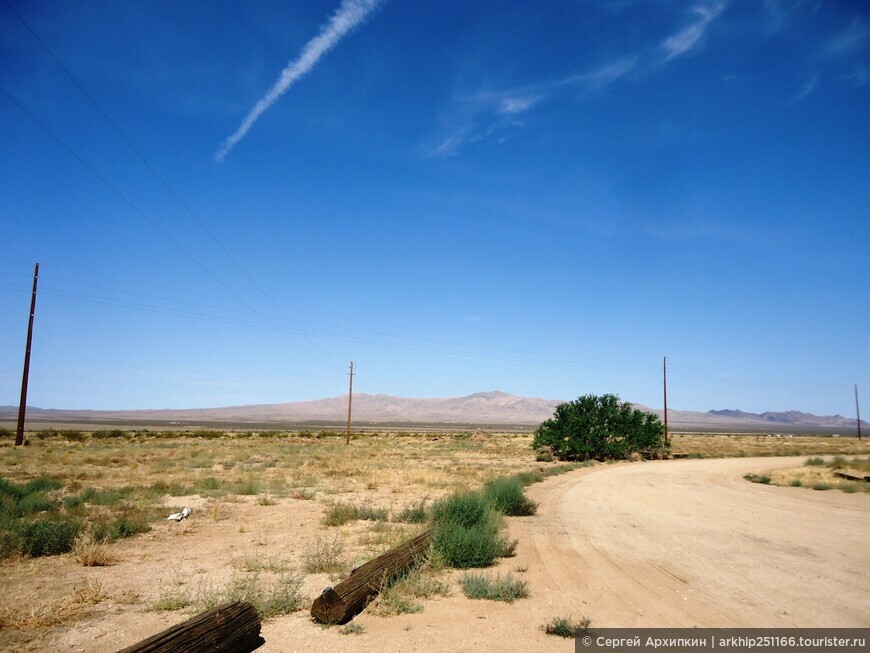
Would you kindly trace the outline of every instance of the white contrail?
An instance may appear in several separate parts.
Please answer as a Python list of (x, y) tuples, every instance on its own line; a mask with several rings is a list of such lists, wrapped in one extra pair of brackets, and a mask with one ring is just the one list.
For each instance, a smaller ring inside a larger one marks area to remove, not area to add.
[(229, 152), (246, 134), (260, 116), (298, 80), (312, 69), (323, 55), (335, 47), (346, 34), (363, 22), (383, 0), (342, 0), (341, 5), (326, 24), (321, 28), (320, 33), (306, 44), (298, 58), (290, 62), (267, 93), (253, 108), (245, 118), (235, 133), (225, 140), (215, 156), (216, 161), (221, 162)]

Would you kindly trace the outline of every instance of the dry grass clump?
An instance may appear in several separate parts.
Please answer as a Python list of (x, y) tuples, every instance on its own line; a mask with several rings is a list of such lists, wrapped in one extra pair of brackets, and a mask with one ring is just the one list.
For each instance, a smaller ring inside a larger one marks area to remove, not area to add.
[(88, 607), (103, 601), (109, 597), (99, 580), (84, 580), (72, 586), (68, 594), (58, 599), (48, 601), (28, 600), (15, 607), (5, 605), (0, 608), (0, 630), (7, 629), (30, 631), (53, 626), (64, 626), (76, 618)]
[(108, 540), (95, 540), (92, 534), (89, 533), (84, 535), (80, 535), (75, 542), (72, 553), (73, 558), (80, 564), (87, 567), (99, 567), (112, 565), (117, 561), (112, 552)]
[(347, 562), (343, 559), (344, 543), (338, 535), (319, 537), (307, 543), (302, 556), (302, 562), (303, 570), (307, 573), (336, 573), (344, 571), (347, 567)]
[(182, 581), (173, 583), (170, 587), (162, 588), (155, 600), (149, 605), (150, 609), (157, 611), (173, 611), (189, 608), (192, 613), (202, 612), (227, 602), (244, 601), (251, 603), (264, 620), (298, 611), (309, 601), (301, 594), (302, 576), (286, 573), (271, 581), (261, 580), (260, 573), (250, 575), (234, 575), (225, 586), (217, 589), (207, 584), (201, 584), (195, 588)]
[(672, 453), (698, 458), (719, 457), (791, 456), (816, 455), (861, 455), (870, 454), (870, 443), (866, 440), (859, 441), (855, 438), (810, 436), (796, 436), (774, 437), (766, 435), (744, 434), (702, 434), (674, 433), (671, 436)]
[(510, 571), (506, 575), (496, 574), (495, 576), (478, 573), (465, 572), (460, 582), (464, 593), (469, 599), (483, 599), (511, 603), (520, 598), (529, 597), (528, 582), (516, 578)]
[(417, 613), (423, 611), (423, 606), (417, 599), (426, 599), (438, 596), (448, 596), (450, 592), (449, 583), (445, 580), (443, 570), (436, 570), (428, 561), (413, 567), (405, 573), (383, 587), (368, 609), (372, 613), (382, 616)]
[(542, 630), (547, 634), (568, 638), (573, 638), (587, 633), (591, 625), (591, 620), (585, 616), (576, 621), (569, 617), (561, 616), (553, 619), (542, 626)]
[(859, 477), (870, 474), (870, 459), (853, 458), (849, 459), (842, 456), (836, 456), (829, 460), (816, 455), (807, 459), (803, 466), (765, 472), (764, 474), (748, 474), (744, 477), (754, 482), (766, 483), (779, 486), (800, 487), (821, 491), (836, 489), (847, 493), (870, 492), (870, 483), (862, 481), (855, 481), (837, 476), (837, 472), (844, 472)]

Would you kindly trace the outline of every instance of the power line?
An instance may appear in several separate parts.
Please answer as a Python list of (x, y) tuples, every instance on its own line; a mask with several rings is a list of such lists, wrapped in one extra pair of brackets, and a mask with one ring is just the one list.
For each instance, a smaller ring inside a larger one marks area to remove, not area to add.
[[(592, 369), (624, 371), (645, 371), (651, 369), (652, 365), (629, 361), (560, 356), (552, 353), (525, 351), (390, 334), (375, 332), (375, 337), (350, 333), (346, 334), (320, 330), (305, 330), (302, 335), (324, 339), (373, 345), (396, 351), (410, 351), (434, 353), (456, 357), (541, 365), (561, 365)], [(281, 328), (271, 323), (265, 325), (229, 316), (202, 313), (154, 303), (127, 300), (82, 292), (78, 292), (56, 287), (59, 279), (47, 278), (43, 282), (42, 295), (88, 303), (169, 316), (175, 316), (221, 324), (270, 330), (281, 332)], [(133, 292), (73, 282), (60, 282), (117, 293), (233, 313), (243, 313), (236, 310)], [(300, 321), (300, 323), (334, 329), (339, 327), (312, 322)], [(25, 287), (23, 283), (8, 286), (8, 290), (20, 290)]]
[[(5, 4), (21, 23), (88, 100), (103, 118), (114, 130), (124, 142), (137, 156), (146, 167), (201, 229), (234, 265), (248, 280), (292, 326), (301, 332), (290, 317), (286, 313), (236, 259), (213, 233), (196, 215), (189, 206), (175, 190), (146, 158), (101, 106), (39, 36), (26, 20), (18, 13), (8, 0), (2, 0)], [(306, 338), (309, 344), (331, 363), (338, 365), (312, 341)]]
[(0, 91), (54, 140), (110, 190), (115, 194), (140, 217), (171, 243), (197, 266), (253, 313), (263, 319), (290, 340), (295, 346), (300, 345), (288, 335), (286, 331), (278, 329), (272, 324), (268, 317), (259, 312), (199, 261), (178, 242), (152, 220), (107, 179), (75, 152), (71, 147), (17, 100), (7, 89), (0, 85)]

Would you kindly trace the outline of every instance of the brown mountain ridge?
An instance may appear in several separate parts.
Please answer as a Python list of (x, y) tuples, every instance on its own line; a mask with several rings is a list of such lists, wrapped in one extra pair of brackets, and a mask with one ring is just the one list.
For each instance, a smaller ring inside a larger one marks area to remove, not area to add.
[[(498, 390), (448, 398), (409, 398), (378, 394), (356, 393), (353, 399), (353, 422), (358, 423), (381, 424), (397, 423), (534, 426), (552, 416), (557, 405), (564, 401), (512, 395)], [(339, 396), (308, 401), (193, 409), (95, 410), (59, 410), (28, 407), (27, 416), (29, 421), (74, 422), (98, 422), (237, 423), (268, 423), (343, 422), (347, 416), (347, 396)], [(839, 416), (819, 416), (798, 411), (751, 413), (738, 410), (713, 410), (706, 412), (668, 410), (669, 423), (672, 427), (687, 430), (779, 430), (816, 428), (849, 430), (855, 428), (856, 420)], [(0, 421), (14, 421), (17, 417), (17, 406), (0, 406)], [(662, 415), (663, 411), (636, 404), (638, 408)]]

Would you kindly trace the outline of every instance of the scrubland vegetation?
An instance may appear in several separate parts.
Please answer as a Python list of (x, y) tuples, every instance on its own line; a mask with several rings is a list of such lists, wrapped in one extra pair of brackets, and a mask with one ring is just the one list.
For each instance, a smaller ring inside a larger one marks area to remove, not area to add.
[[(0, 599), (0, 648), (19, 649), (85, 618), (113, 618), (105, 606), (148, 613), (177, 610), (183, 616), (236, 597), (251, 600), (267, 619), (306, 608), (323, 586), (341, 579), (353, 568), (429, 528), (433, 528), (433, 556), (383, 589), (369, 611), (384, 616), (422, 611), (428, 598), (450, 595), (511, 602), (536, 591), (504, 566), (486, 569), (515, 554), (517, 545), (504, 528), (506, 517), (534, 515), (537, 506), (524, 493), (528, 485), (592, 462), (561, 463), (535, 459), (531, 434), (445, 433), (376, 433), (357, 436), (346, 447), (343, 434), (330, 432), (182, 431), (48, 429), (26, 434), (28, 446), (14, 448), (11, 431), (0, 433), (0, 560), (8, 589)], [(690, 457), (715, 456), (870, 454), (866, 444), (843, 438), (676, 435), (671, 436), (671, 453)], [(549, 623), (546, 631), (560, 634), (581, 626), (566, 618)], [(186, 506), (194, 508), (190, 518), (178, 525), (164, 518)], [(175, 564), (177, 555), (197, 561), (189, 566)], [(43, 579), (37, 588), (31, 582), (34, 573)], [(209, 545), (209, 553), (198, 554), (197, 548)], [(806, 468), (828, 470), (827, 463)]]
[(838, 454), (829, 460), (819, 456), (814, 456), (807, 459), (803, 466), (760, 473), (747, 474), (744, 478), (752, 482), (771, 485), (808, 488), (816, 491), (839, 490), (847, 493), (870, 492), (870, 483), (862, 479), (870, 475), (870, 458), (852, 457), (848, 458)]

